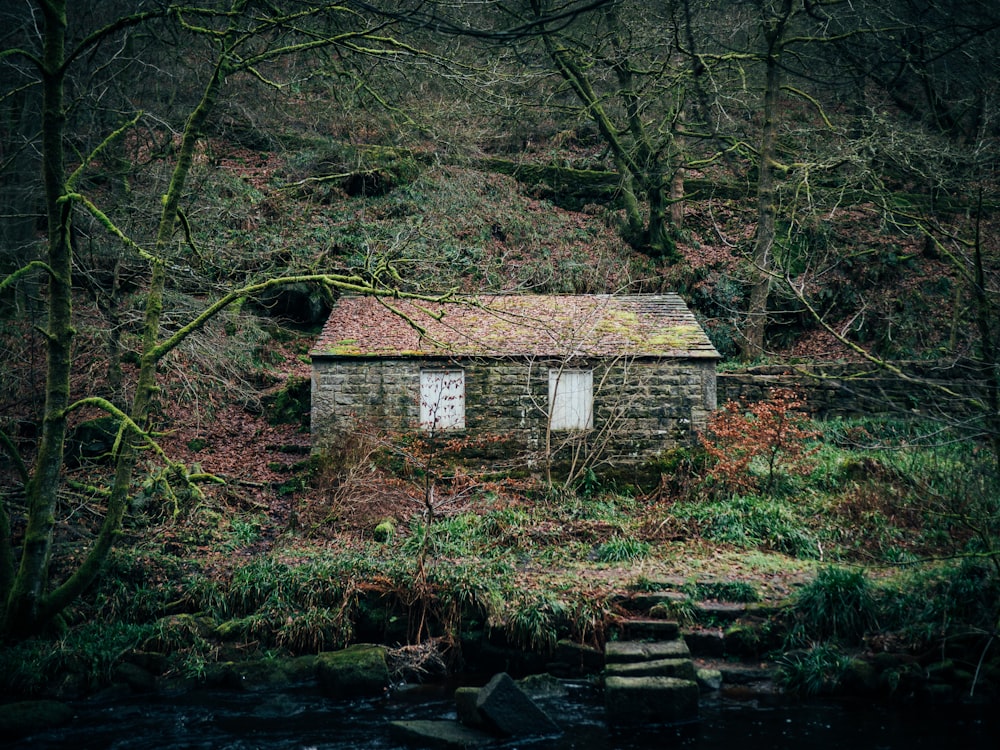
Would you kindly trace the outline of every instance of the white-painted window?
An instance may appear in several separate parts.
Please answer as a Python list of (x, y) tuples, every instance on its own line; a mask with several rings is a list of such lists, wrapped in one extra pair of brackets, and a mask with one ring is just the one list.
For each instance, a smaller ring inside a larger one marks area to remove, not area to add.
[(427, 370), (420, 373), (420, 427), (426, 431), (449, 430), (465, 429), (465, 391), (464, 370)]
[(593, 428), (593, 373), (589, 370), (568, 370), (550, 369), (549, 374), (549, 409), (550, 429), (555, 430), (585, 430)]

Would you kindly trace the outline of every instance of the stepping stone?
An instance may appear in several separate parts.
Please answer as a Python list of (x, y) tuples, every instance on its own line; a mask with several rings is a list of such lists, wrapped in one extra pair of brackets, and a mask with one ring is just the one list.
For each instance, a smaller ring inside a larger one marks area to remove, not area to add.
[(690, 652), (684, 640), (677, 640), (657, 642), (619, 641), (608, 642), (605, 647), (605, 658), (606, 664), (648, 661), (661, 659), (682, 658), (690, 658)]
[(720, 670), (707, 668), (701, 668), (697, 670), (697, 681), (701, 689), (705, 691), (717, 691), (721, 689), (723, 682), (723, 675)]
[(605, 679), (605, 702), (607, 718), (610, 724), (640, 724), (657, 723), (668, 724), (692, 721), (698, 718), (698, 704), (700, 691), (696, 681), (661, 676), (639, 677), (628, 677), (610, 676)]
[(623, 663), (613, 663), (608, 665), (606, 669), (606, 676), (631, 677), (660, 676), (673, 677), (688, 680), (695, 680), (697, 676), (694, 665), (690, 659), (682, 658), (675, 659), (659, 659), (650, 661)]
[(394, 721), (390, 723), (390, 734), (397, 742), (417, 744), (426, 747), (439, 748), (443, 750), (469, 750), (486, 746), (495, 742), (495, 737), (479, 730), (467, 727), (452, 721), (442, 720), (412, 720), (410, 721)]
[(744, 685), (773, 680), (777, 670), (762, 664), (758, 666), (753, 664), (723, 662), (717, 665), (727, 683)]
[(460, 723), (468, 727), (475, 729), (483, 729), (485, 723), (482, 716), (479, 712), (476, 704), (478, 699), (479, 688), (475, 687), (460, 687), (456, 689), (454, 696), (457, 718)]

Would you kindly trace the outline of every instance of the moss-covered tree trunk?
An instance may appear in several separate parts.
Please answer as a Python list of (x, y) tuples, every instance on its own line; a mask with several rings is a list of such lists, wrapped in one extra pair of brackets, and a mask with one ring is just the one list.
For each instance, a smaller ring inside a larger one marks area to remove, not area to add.
[[(578, 39), (562, 38), (555, 31), (540, 34), (546, 51), (558, 73), (574, 93), (581, 105), (583, 114), (594, 123), (608, 149), (622, 182), (622, 200), (626, 221), (622, 236), (637, 249), (657, 259), (672, 261), (677, 259), (672, 221), (671, 182), (680, 172), (675, 168), (681, 157), (672, 142), (673, 132), (664, 133), (644, 121), (645, 100), (637, 92), (639, 84), (636, 78), (650, 74), (633, 63), (627, 40), (628, 33), (623, 29), (618, 15), (620, 8), (613, 2), (602, 9), (614, 60), (607, 63), (617, 80), (617, 91), (611, 96), (600, 92), (594, 85), (601, 83), (589, 70), (594, 52)], [(617, 99), (623, 110), (617, 123), (605, 103), (612, 99)], [(547, 11), (542, 2), (534, 0), (531, 5), (535, 18), (542, 18)], [(640, 199), (645, 199), (647, 209), (643, 217)], [(668, 146), (653, 141), (664, 137), (669, 141)]]
[[(45, 325), (47, 367), (42, 430), (34, 471), (26, 488), (28, 516), (19, 567), (5, 594), (2, 632), (15, 635), (28, 634), (37, 628), (41, 619), (51, 550), (58, 488), (60, 484), (70, 391), (72, 329), (72, 293), (71, 201), (65, 199), (64, 184), (63, 136), (65, 123), (64, 102), (64, 64), (66, 29), (66, 2), (52, 0), (38, 4), (44, 28), (42, 57), (36, 61), (43, 92), (42, 131), (42, 174), (48, 231), (46, 260), (48, 277), (47, 318)], [(8, 544), (3, 553), (12, 568), (12, 550)]]

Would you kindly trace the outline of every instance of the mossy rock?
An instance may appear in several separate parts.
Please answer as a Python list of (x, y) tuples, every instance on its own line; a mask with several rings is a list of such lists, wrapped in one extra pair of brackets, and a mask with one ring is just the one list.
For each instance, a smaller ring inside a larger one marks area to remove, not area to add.
[(65, 458), (69, 466), (79, 466), (83, 461), (96, 462), (104, 462), (110, 460), (118, 434), (120, 423), (118, 418), (111, 416), (105, 416), (83, 422), (72, 429), (66, 440)]
[(397, 188), (412, 183), (420, 174), (420, 165), (410, 150), (387, 147), (372, 146), (364, 149), (360, 152), (363, 169), (350, 173), (345, 179), (342, 185), (344, 192), (351, 196), (383, 196)]
[(259, 659), (236, 662), (223, 662), (211, 665), (206, 670), (206, 680), (207, 684), (236, 689), (253, 690), (284, 686), (309, 680), (316, 676), (316, 657), (311, 656), (283, 659)]
[(291, 376), (279, 390), (265, 400), (269, 421), (273, 424), (289, 423), (294, 424), (308, 424), (310, 415), (311, 403), (311, 381), (308, 377)]
[(372, 697), (381, 695), (389, 685), (390, 677), (386, 659), (386, 648), (373, 644), (358, 644), (339, 651), (321, 653), (316, 658), (316, 673), (320, 686), (329, 697), (342, 698)]
[(374, 528), (373, 535), (374, 540), (381, 543), (387, 543), (391, 541), (395, 533), (395, 525), (393, 521), (388, 519), (382, 521)]
[(868, 695), (876, 692), (879, 684), (879, 673), (873, 664), (863, 659), (853, 658), (848, 664), (840, 678), (840, 683), (839, 687), (841, 692), (848, 695)]

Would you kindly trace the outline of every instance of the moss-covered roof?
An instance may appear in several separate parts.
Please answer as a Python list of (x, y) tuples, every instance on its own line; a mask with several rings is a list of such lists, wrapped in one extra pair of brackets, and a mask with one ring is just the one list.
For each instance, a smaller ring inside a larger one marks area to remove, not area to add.
[(485, 356), (490, 357), (603, 357), (623, 356), (695, 358), (716, 358), (720, 357), (698, 323), (679, 295), (510, 295), (476, 297), (465, 303), (436, 304), (369, 297), (344, 297), (336, 304), (311, 354), (315, 357)]

